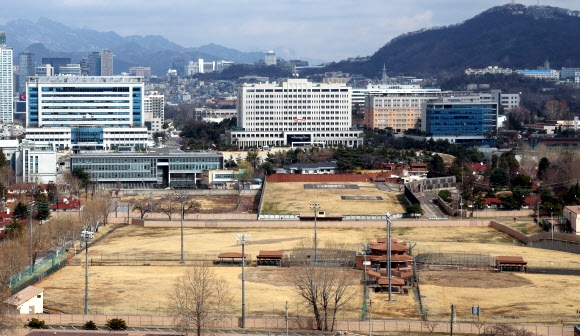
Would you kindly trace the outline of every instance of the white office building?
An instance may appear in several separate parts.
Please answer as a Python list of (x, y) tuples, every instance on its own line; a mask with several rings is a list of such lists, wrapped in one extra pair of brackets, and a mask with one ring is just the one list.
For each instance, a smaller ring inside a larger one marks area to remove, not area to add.
[(13, 65), (13, 51), (11, 48), (7, 48), (6, 43), (6, 37), (4, 32), (0, 32), (0, 122), (5, 123), (12, 123), (13, 121), (14, 88)]
[(52, 182), (56, 182), (57, 170), (57, 154), (52, 145), (47, 143), (35, 143), (24, 141), (21, 145), (20, 157), (16, 171), (17, 176), (22, 176), (23, 183), (27, 183), (44, 184)]
[(64, 76), (46, 77), (37, 76), (27, 78), (27, 139), (34, 141), (47, 141), (55, 145), (60, 149), (87, 150), (105, 150), (109, 149), (128, 150), (147, 147), (147, 132), (143, 119), (143, 101), (144, 85), (142, 77), (116, 76)]
[(265, 145), (276, 146), (298, 146), (318, 144), (323, 145), (342, 145), (352, 147), (363, 145), (362, 131), (352, 128), (351, 111), (351, 87), (341, 84), (321, 84), (309, 82), (305, 79), (286, 79), (279, 83), (253, 84), (244, 84), (238, 88), (237, 129), (229, 132), (231, 142), (240, 148), (257, 147)]
[(557, 70), (529, 70), (525, 69), (527, 70), (519, 70), (517, 71), (520, 75), (533, 78), (554, 81), (558, 81), (560, 77), (560, 72)]
[(154, 91), (149, 91), (144, 97), (144, 124), (147, 128), (150, 133), (158, 132), (162, 130), (162, 127), (164, 123), (164, 110), (165, 104), (164, 95), (158, 92)]

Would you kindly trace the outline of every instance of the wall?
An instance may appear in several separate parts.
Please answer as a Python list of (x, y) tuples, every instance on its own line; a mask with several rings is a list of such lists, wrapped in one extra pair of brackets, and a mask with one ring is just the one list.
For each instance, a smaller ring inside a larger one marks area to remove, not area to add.
[(19, 310), (20, 314), (29, 314), (29, 307), (32, 306), (34, 307), (34, 313), (39, 313), (43, 311), (43, 300), (44, 294), (43, 292), (39, 294), (41, 297), (39, 298), (36, 296), (27, 301), (21, 305)]
[[(258, 220), (246, 221), (234, 220), (230, 221), (222, 220), (211, 221), (201, 220), (199, 221), (188, 221), (184, 222), (184, 227), (193, 227), (197, 228), (210, 227), (214, 228), (221, 227), (249, 227), (294, 228), (313, 228), (313, 221), (282, 221), (278, 220), (270, 221), (266, 220), (256, 221)], [(484, 227), (489, 226), (489, 221), (483, 220), (397, 220), (392, 222), (393, 227), (456, 227), (475, 226)], [(386, 225), (384, 220), (377, 220), (375, 221), (319, 221), (316, 226), (319, 228), (382, 228)], [(149, 221), (145, 220), (144, 227), (181, 227), (180, 221)]]
[(370, 182), (377, 177), (380, 173), (378, 174), (272, 174), (267, 177), (267, 181), (271, 183), (280, 182), (316, 182), (320, 183), (329, 182)]

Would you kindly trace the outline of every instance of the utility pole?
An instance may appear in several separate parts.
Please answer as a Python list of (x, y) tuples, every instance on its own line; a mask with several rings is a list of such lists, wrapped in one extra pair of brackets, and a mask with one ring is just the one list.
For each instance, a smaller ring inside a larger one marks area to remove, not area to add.
[(387, 235), (386, 239), (387, 255), (387, 260), (386, 271), (388, 279), (388, 301), (391, 302), (392, 300), (392, 289), (391, 266), (391, 226), (392, 226), (390, 213), (387, 210), (386, 214), (386, 218), (387, 228), (386, 227)]
[(312, 208), (314, 212), (314, 262), (317, 263), (317, 212), (320, 208), (320, 204), (316, 203), (311, 203), (310, 206), (311, 210)]
[(237, 244), (242, 246), (242, 305), (241, 320), (242, 318), (241, 328), (245, 328), (245, 255), (244, 248), (246, 244), (250, 244), (251, 239), (251, 235), (249, 234), (238, 234), (237, 237)]

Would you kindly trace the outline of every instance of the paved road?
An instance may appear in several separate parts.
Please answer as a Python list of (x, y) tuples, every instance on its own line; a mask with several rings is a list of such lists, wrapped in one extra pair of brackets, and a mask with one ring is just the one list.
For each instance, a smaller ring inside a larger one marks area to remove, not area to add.
[(418, 193), (414, 195), (420, 200), (422, 209), (424, 210), (424, 217), (428, 219), (440, 219), (447, 218), (447, 215), (440, 209), (438, 205), (434, 203), (437, 197), (436, 193), (423, 192), (425, 193)]

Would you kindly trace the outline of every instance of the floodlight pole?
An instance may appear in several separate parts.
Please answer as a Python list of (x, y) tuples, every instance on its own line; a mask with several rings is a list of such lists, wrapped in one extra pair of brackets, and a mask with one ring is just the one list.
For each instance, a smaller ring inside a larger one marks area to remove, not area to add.
[(386, 239), (387, 255), (387, 263), (386, 268), (388, 280), (388, 301), (391, 302), (392, 300), (392, 290), (391, 267), (391, 226), (392, 226), (390, 213), (387, 210), (386, 215), (386, 221), (387, 229), (386, 227), (387, 235)]
[(311, 203), (310, 206), (311, 210), (312, 208), (314, 212), (314, 261), (316, 264), (317, 260), (317, 212), (319, 208), (320, 210), (320, 204), (316, 203)]
[(33, 201), (29, 203), (30, 209), (29, 213), (29, 217), (30, 229), (29, 227), (30, 235), (30, 271), (32, 275), (33, 267), (33, 211), (35, 204), (36, 203)]
[(251, 236), (250, 234), (237, 234), (237, 244), (242, 246), (242, 301), (241, 324), (241, 328), (245, 328), (245, 322), (246, 318), (245, 313), (245, 253), (245, 245), (250, 244)]

